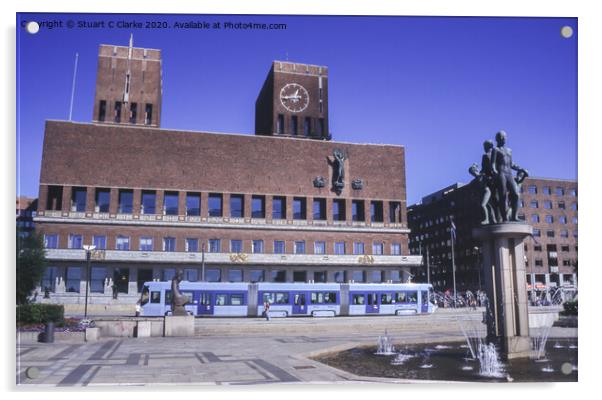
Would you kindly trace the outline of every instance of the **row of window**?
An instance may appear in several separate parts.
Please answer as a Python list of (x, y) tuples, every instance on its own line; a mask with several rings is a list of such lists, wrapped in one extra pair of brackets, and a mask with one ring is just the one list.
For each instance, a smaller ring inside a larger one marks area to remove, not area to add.
[[(534, 265), (537, 267), (543, 267), (543, 259), (537, 258), (534, 261)], [(565, 267), (571, 267), (573, 264), (572, 260), (568, 260), (568, 259), (562, 261), (562, 265)], [(555, 265), (548, 265), (551, 266), (557, 266), (557, 264)]]
[[(119, 123), (127, 121), (132, 124), (136, 124), (138, 120), (138, 104), (134, 102), (126, 103), (119, 101), (115, 101), (113, 107), (113, 113), (109, 120), (112, 122)], [(107, 118), (107, 100), (100, 100), (98, 112), (98, 122), (104, 122)], [(153, 105), (146, 102), (144, 112), (144, 125), (151, 125), (152, 121)], [(122, 111), (126, 106), (129, 103), (129, 114), (126, 119), (122, 119)]]
[[(564, 238), (569, 238), (569, 231), (567, 230), (560, 230), (559, 233), (559, 237)], [(550, 238), (554, 238), (556, 236), (556, 232), (553, 230), (546, 230), (546, 237)], [(533, 231), (533, 236), (536, 237), (540, 237), (542, 236), (542, 232), (540, 229), (534, 228)], [(578, 233), (577, 229), (572, 231), (572, 235), (575, 239), (576, 238), (578, 237)]]
[[(292, 115), (289, 122), (288, 119), (284, 114), (278, 114), (276, 122), (276, 134), (283, 134), (288, 133), (292, 135), (300, 135), (300, 123), (298, 115)], [(320, 136), (324, 136), (325, 128), (325, 122), (324, 118), (313, 119), (310, 117), (304, 117), (302, 120), (303, 124), (302, 129), (303, 136), (311, 136), (315, 135)], [(320, 110), (322, 107), (322, 102), (320, 102)], [(285, 129), (288, 124), (289, 129)]]
[[(561, 252), (570, 252), (570, 246), (568, 245), (561, 245)], [(541, 252), (542, 250), (542, 246), (540, 245), (534, 245), (533, 250), (533, 251), (537, 252)], [(556, 245), (548, 245), (547, 247), (548, 251), (556, 251)], [(577, 253), (578, 250), (578, 246), (576, 245), (575, 244), (574, 248)], [(528, 249), (526, 245), (525, 246), (525, 251), (529, 250)]]
[[(154, 237), (140, 236), (138, 251), (161, 251), (176, 252), (176, 237), (163, 237), (159, 248), (154, 247)], [(68, 249), (83, 249), (83, 234), (69, 234), (68, 239)], [(129, 236), (118, 235), (115, 240), (115, 250), (132, 250), (130, 245), (131, 241)], [(208, 239), (206, 250), (210, 253), (222, 253), (222, 239)], [(92, 238), (92, 244), (99, 250), (107, 250), (107, 236), (95, 234)], [(53, 249), (59, 248), (59, 234), (45, 234), (45, 247)], [(199, 238), (185, 238), (185, 252), (199, 252)], [(231, 239), (229, 243), (229, 253), (243, 253), (243, 240)], [(251, 253), (265, 253), (264, 240), (251, 240)], [(293, 241), (293, 254), (307, 254), (306, 241)], [(326, 241), (313, 241), (313, 254), (326, 254)], [(334, 242), (334, 255), (343, 255), (348, 254), (346, 242)], [(274, 240), (273, 254), (285, 254), (285, 240)], [(373, 242), (372, 247), (372, 255), (384, 255), (384, 242)], [(363, 242), (353, 242), (353, 255), (365, 255), (365, 246)], [(401, 243), (390, 243), (390, 255), (401, 255)]]
[[(552, 224), (556, 221), (555, 220), (554, 216), (550, 215), (545, 215), (544, 219), (546, 223), (551, 224)], [(568, 220), (567, 216), (561, 215), (563, 216), (558, 216), (557, 221), (561, 224), (567, 224)], [(540, 221), (540, 216), (537, 214), (532, 214), (530, 220), (533, 223), (539, 223)], [(579, 219), (575, 216), (571, 219), (573, 224), (577, 224)], [(524, 218), (524, 216), (523, 215), (519, 216)]]
[[(554, 190), (554, 194), (557, 196), (564, 196), (566, 192), (565, 188), (561, 187), (556, 187)], [(538, 194), (538, 187), (535, 185), (529, 185), (527, 188), (527, 192), (530, 194)], [(552, 187), (548, 186), (542, 186), (542, 193), (546, 195), (552, 195)], [(577, 191), (575, 188), (571, 188), (567, 190), (571, 196), (576, 197), (577, 195)], [(523, 188), (521, 186), (521, 192), (523, 192)]]
[[(543, 200), (543, 208), (546, 209), (553, 209), (553, 202), (549, 200), (545, 200), (544, 202)], [(539, 208), (539, 201), (537, 200), (531, 200), (529, 203), (529, 208)], [(558, 209), (566, 209), (566, 205), (564, 201), (559, 201), (557, 204)], [(576, 211), (577, 211), (578, 207), (577, 202), (572, 202), (571, 205), (571, 210)], [(524, 209), (525, 205), (525, 204), (522, 198), (519, 202), (519, 207)]]
[[(273, 219), (286, 219), (287, 213), (287, 200), (285, 196), (272, 196), (272, 209), (266, 212), (266, 195), (251, 195), (251, 206), (250, 215), (245, 209), (245, 194), (229, 194), (229, 215), (224, 214), (224, 195), (220, 193), (209, 193), (208, 198), (208, 217), (224, 217), (239, 218), (248, 217), (264, 219), (268, 214)], [(149, 214), (179, 215), (179, 193), (175, 191), (165, 191), (162, 205), (158, 204), (157, 190), (142, 190), (140, 201), (140, 214)], [(129, 214), (133, 213), (134, 205), (134, 191), (130, 189), (118, 189), (118, 213)], [(71, 211), (86, 212), (87, 187), (73, 187), (71, 195)], [(110, 203), (110, 189), (95, 188), (95, 212), (109, 213)], [(187, 192), (185, 215), (190, 216), (201, 216), (201, 193)], [(62, 205), (62, 186), (48, 186), (47, 210), (60, 210)], [(307, 220), (307, 197), (292, 197), (292, 215), (294, 220)], [(312, 198), (312, 214), (314, 220), (327, 220), (327, 198)], [(332, 199), (332, 218), (336, 221), (347, 221), (347, 199)], [(370, 221), (375, 222), (384, 222), (384, 201), (374, 200), (370, 202)], [(351, 221), (365, 221), (365, 200), (351, 200)], [(388, 221), (392, 223), (401, 223), (401, 201), (390, 201)]]

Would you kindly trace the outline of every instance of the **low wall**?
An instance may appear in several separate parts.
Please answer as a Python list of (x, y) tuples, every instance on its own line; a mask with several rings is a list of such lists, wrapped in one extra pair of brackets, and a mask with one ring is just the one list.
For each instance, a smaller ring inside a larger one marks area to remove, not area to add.
[[(54, 332), (54, 342), (62, 343), (85, 342), (85, 332)], [(17, 340), (16, 338), (18, 344), (26, 344), (39, 343), (42, 332), (17, 332)]]
[(164, 332), (164, 318), (95, 318), (94, 321), (96, 327), (100, 329), (100, 337), (137, 337), (137, 326), (139, 321), (147, 322), (150, 323), (150, 336), (163, 336)]

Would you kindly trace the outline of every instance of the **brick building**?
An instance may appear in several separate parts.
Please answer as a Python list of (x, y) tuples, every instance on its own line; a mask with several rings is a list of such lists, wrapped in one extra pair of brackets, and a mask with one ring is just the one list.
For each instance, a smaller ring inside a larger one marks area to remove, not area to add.
[[(407, 280), (409, 268), (420, 265), (420, 256), (409, 256), (406, 211), (405, 156), (403, 146), (358, 144), (331, 141), (328, 133), (326, 68), (293, 63), (274, 62), (256, 103), (257, 127), (255, 136), (160, 129), (161, 97), (136, 98), (143, 62), (119, 68), (126, 54), (143, 55), (160, 60), (160, 53), (135, 48), (101, 45), (93, 123), (46, 121), (36, 224), (45, 237), (50, 266), (41, 285), (49, 287), (56, 302), (81, 301), (85, 289), (86, 269), (84, 245), (93, 244), (97, 249), (92, 255), (91, 282), (92, 302), (104, 302), (115, 288), (123, 302), (134, 302), (144, 281), (171, 279), (177, 268), (183, 268), (186, 280), (304, 282), (378, 282)], [(116, 119), (119, 110), (131, 110), (134, 99), (139, 104), (152, 104), (152, 118)], [(156, 87), (143, 90), (160, 93), (160, 70), (150, 75)]]
[[(568, 290), (576, 289), (577, 277), (575, 266), (578, 258), (577, 181), (568, 180), (528, 177), (521, 186), (522, 197), (519, 206), (519, 217), (534, 227), (534, 236), (525, 240), (525, 249), (528, 289), (532, 300), (549, 295), (550, 289), (561, 288)], [(454, 220), (457, 231), (457, 239), (455, 243), (456, 282), (458, 291), (471, 290), (482, 288), (480, 269), (480, 243), (472, 238), (472, 228), (479, 225), (481, 218), (479, 207), (481, 194), (479, 189), (473, 185), (454, 184), (423, 198), (421, 203), (408, 207), (408, 223), (411, 230), (410, 239), (410, 253), (426, 255), (428, 249), (430, 269), (430, 280), (437, 291), (453, 288), (452, 277), (450, 218)], [(420, 280), (426, 280), (426, 265), (414, 271)]]
[(18, 196), (16, 199), (16, 224), (19, 235), (23, 236), (27, 236), (34, 231), (34, 224), (33, 219), (36, 215), (37, 203), (37, 199), (30, 198), (25, 196)]

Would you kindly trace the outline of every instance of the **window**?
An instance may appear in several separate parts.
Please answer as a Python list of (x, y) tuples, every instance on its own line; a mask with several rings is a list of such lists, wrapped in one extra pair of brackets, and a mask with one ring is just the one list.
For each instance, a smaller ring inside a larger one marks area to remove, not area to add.
[(119, 205), (118, 212), (125, 214), (131, 214), (133, 207), (133, 191), (131, 190), (119, 189)]
[(209, 252), (212, 253), (220, 253), (221, 251), (221, 240), (219, 239), (209, 239)]
[(344, 283), (345, 281), (345, 272), (343, 271), (334, 271), (333, 275), (334, 281), (334, 282), (339, 283)]
[(573, 188), (571, 189), (569, 189), (569, 194), (574, 197), (578, 196), (577, 195), (577, 190)]
[(116, 239), (116, 250), (129, 250), (130, 238), (126, 236), (118, 235)]
[(543, 189), (543, 194), (548, 195), (552, 194), (551, 193), (551, 187), (547, 186), (544, 186)]
[(528, 193), (531, 194), (537, 194), (537, 187), (534, 185), (530, 185), (528, 188)]
[(365, 305), (365, 295), (363, 294), (353, 294), (352, 297), (352, 305)]
[(571, 205), (571, 210), (572, 210), (576, 211), (578, 208), (577, 204), (578, 203), (574, 202)]
[(114, 122), (119, 123), (120, 123), (121, 119), (121, 114), (122, 104), (120, 101), (116, 101), (114, 105)]
[(84, 212), (86, 209), (86, 198), (87, 192), (86, 188), (82, 188), (74, 187), (72, 190), (71, 207), (71, 211), (80, 212)]
[(542, 267), (543, 265), (543, 260), (541, 259), (535, 259), (535, 266), (538, 267)]
[(254, 283), (257, 282), (264, 282), (265, 280), (265, 271), (262, 269), (258, 270), (250, 270), (249, 272), (249, 276), (250, 282)]
[(538, 202), (537, 200), (534, 200), (530, 201), (530, 208), (538, 208)]
[(293, 271), (293, 282), (307, 282), (307, 273), (304, 269), (303, 271)]
[(561, 230), (560, 233), (560, 237), (564, 238), (568, 238), (569, 237), (568, 230)]
[(260, 196), (254, 195), (256, 196), (252, 196), (252, 218), (258, 218), (262, 219), (265, 218), (265, 196)]
[(562, 210), (566, 209), (565, 202), (563, 201), (559, 201), (558, 204), (558, 208), (560, 209), (564, 209)]
[(102, 235), (96, 236), (97, 235), (93, 236), (93, 245), (95, 246), (97, 250), (105, 250), (106, 248), (106, 236), (100, 236)]
[(150, 296), (150, 303), (156, 304), (161, 303), (161, 292), (159, 291), (151, 291)]
[(56, 279), (58, 276), (58, 267), (48, 266), (44, 270), (43, 276), (40, 285), (43, 291), (48, 290), (54, 293)]
[(291, 133), (294, 135), (298, 135), (298, 117), (296, 116), (292, 116), (291, 119)]
[(392, 201), (390, 202), (389, 203), (389, 222), (392, 223), (401, 223), (401, 202)]
[(353, 200), (352, 203), (352, 221), (357, 221), (355, 222), (361, 221), (365, 221), (364, 202), (363, 200)]
[(568, 267), (572, 266), (571, 265), (571, 261), (569, 260), (563, 260), (563, 266)]
[(244, 295), (242, 294), (231, 294), (230, 297), (230, 305), (235, 306), (244, 305)]
[(253, 240), (252, 243), (252, 253), (256, 254), (263, 253), (264, 251), (264, 244), (263, 240)]
[(100, 100), (99, 104), (98, 119), (99, 122), (104, 122), (106, 117), (106, 100)]
[(332, 203), (333, 211), (333, 220), (338, 221), (344, 221), (346, 220), (345, 205), (345, 200), (343, 199), (333, 199), (333, 205)]
[(544, 208), (547, 209), (552, 209), (552, 202), (547, 200), (545, 201), (544, 202)]
[(199, 193), (187, 193), (186, 198), (186, 215), (189, 216), (200, 216), (200, 208), (201, 197)]
[(578, 237), (578, 232), (579, 231), (575, 230), (573, 232), (573, 237), (576, 238)]
[(152, 123), (152, 112), (153, 112), (152, 108), (153, 108), (152, 104), (148, 104), (148, 102), (145, 107), (145, 124), (147, 125), (151, 125)]
[[(324, 136), (325, 130), (325, 123), (324, 118), (319, 118), (318, 121), (317, 130), (318, 130), (317, 134), (320, 136)], [(322, 108), (322, 102), (320, 102), (320, 112), (322, 112), (321, 106)]]
[(557, 196), (564, 196), (565, 193), (564, 188), (560, 187), (556, 187), (556, 191), (555, 192)]
[(371, 210), (371, 222), (383, 222), (383, 202), (381, 201), (371, 201), (370, 206)]
[(175, 252), (176, 250), (176, 238), (172, 237), (167, 237), (163, 238), (163, 251), (170, 252)]
[(164, 197), (164, 211), (165, 215), (178, 215), (178, 192), (165, 192)]
[(307, 217), (306, 212), (307, 208), (306, 204), (306, 198), (299, 197), (295, 197), (294, 199), (293, 197), (293, 219), (298, 220), (305, 220)]
[(558, 220), (561, 224), (567, 224), (567, 217), (565, 216), (560, 216), (559, 215)]
[(550, 238), (556, 237), (555, 236), (555, 232), (552, 230), (547, 230), (546, 232), (546, 236)]
[(135, 124), (137, 119), (137, 103), (131, 103), (130, 106), (130, 115), (129, 122), (133, 124)]
[(325, 283), (327, 280), (327, 271), (314, 271), (314, 279), (313, 277), (314, 282), (321, 283)]
[(305, 254), (305, 241), (295, 241), (294, 244), (294, 253), (297, 254)]
[(534, 247), (534, 251), (539, 252), (543, 251), (542, 250), (542, 246), (540, 245), (535, 245)]
[(230, 217), (235, 218), (243, 218), (244, 216), (244, 195), (238, 194), (234, 194), (230, 195)]
[(371, 276), (371, 282), (375, 283), (379, 283), (383, 281), (383, 275), (381, 270), (373, 270), (370, 272)]
[(555, 221), (554, 220), (553, 216), (549, 215), (546, 215), (545, 218), (546, 223), (551, 224)]
[(129, 268), (115, 268), (113, 271), (113, 281), (117, 288), (117, 293), (128, 293), (129, 289)]
[(271, 273), (271, 281), (274, 282), (282, 282), (280, 283), (286, 282), (286, 271), (284, 270), (272, 270)]
[(325, 246), (325, 242), (321, 241), (318, 241), (314, 242), (314, 254), (325, 254), (326, 252)]
[(392, 243), (391, 246), (391, 255), (401, 255), (401, 244), (399, 243)]
[(316, 220), (326, 220), (326, 199), (322, 198), (314, 198), (313, 201), (313, 219)]
[(143, 191), (141, 195), (141, 214), (156, 214), (156, 191)]
[(275, 219), (286, 219), (286, 198), (284, 197), (275, 197), (277, 196), (273, 197), (272, 206), (272, 218)]
[(227, 294), (216, 294), (215, 297), (215, 305), (218, 306), (223, 306), (228, 305), (227, 298), (228, 297)]
[(391, 281), (396, 283), (401, 282), (401, 274), (399, 270), (394, 270), (390, 272), (390, 277)]
[(96, 189), (95, 204), (95, 212), (107, 213), (109, 212), (110, 198), (110, 189)]
[(386, 304), (394, 304), (394, 298), (392, 293), (382, 293), (380, 296), (380, 303), (381, 305)]
[(44, 237), (44, 241), (45, 247), (50, 249), (54, 249), (58, 248), (58, 242), (59, 238), (58, 234), (45, 234)]
[(212, 217), (222, 217), (222, 195), (220, 194), (212, 193), (208, 195), (208, 200), (209, 216)]
[(97, 293), (104, 293), (104, 286), (105, 278), (108, 278), (107, 272), (107, 268), (103, 267), (91, 267), (90, 288), (90, 292)]
[(205, 273), (205, 280), (209, 282), (220, 282), (221, 280), (221, 270), (219, 269), (207, 269)]
[(243, 278), (243, 274), (241, 269), (230, 269), (228, 272), (228, 281), (231, 282), (242, 282)]
[(569, 252), (570, 250), (569, 246), (567, 245), (562, 245), (561, 247), (561, 251), (564, 252)]
[(65, 287), (67, 292), (74, 292), (79, 293), (80, 291), (81, 271), (81, 267), (67, 267), (67, 274), (66, 278)]
[(356, 271), (352, 271), (352, 280), (355, 282), (360, 282), (360, 283), (365, 281), (365, 276), (364, 271), (360, 270), (354, 270)]
[(533, 236), (536, 237), (540, 237), (541, 235), (541, 233), (540, 229), (533, 229)]
[(334, 245), (334, 254), (337, 255), (343, 255), (346, 253), (345, 250), (345, 242), (335, 242)]
[(372, 254), (377, 255), (382, 255), (383, 253), (383, 243), (381, 242), (377, 242), (379, 243), (373, 243), (372, 250)]
[(284, 115), (282, 114), (278, 114), (277, 118), (276, 131), (279, 134), (284, 134)]
[(304, 120), (304, 134), (305, 136), (309, 136), (311, 133), (311, 118), (309, 117), (305, 117)]
[(233, 253), (242, 253), (243, 251), (243, 244), (242, 240), (230, 240), (230, 252)]
[(83, 242), (83, 238), (82, 235), (78, 234), (70, 234), (68, 240), (68, 248), (71, 249), (82, 249)]
[(48, 186), (47, 203), (47, 210), (61, 210), (62, 206), (62, 194), (63, 190), (62, 186)]
[(152, 237), (140, 237), (139, 244), (139, 250), (142, 251), (153, 251), (153, 241)]
[(362, 242), (354, 242), (353, 247), (353, 254), (356, 255), (363, 255), (364, 253), (364, 243)]
[(285, 252), (285, 241), (275, 240), (274, 243), (274, 254), (284, 254)]
[(578, 219), (575, 215), (575, 217), (572, 217), (572, 222), (573, 224), (577, 224), (578, 223)]
[(198, 252), (198, 239), (196, 238), (187, 238), (185, 244), (187, 253), (188, 252)]
[(336, 304), (336, 292), (311, 292), (310, 298), (311, 304)]

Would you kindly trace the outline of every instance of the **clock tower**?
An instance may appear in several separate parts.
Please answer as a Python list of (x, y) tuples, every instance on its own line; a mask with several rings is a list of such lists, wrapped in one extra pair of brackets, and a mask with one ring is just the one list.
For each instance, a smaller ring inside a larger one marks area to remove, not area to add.
[(330, 140), (328, 121), (328, 67), (280, 61), (274, 61), (256, 101), (255, 135), (262, 135), (306, 138), (324, 140)]

